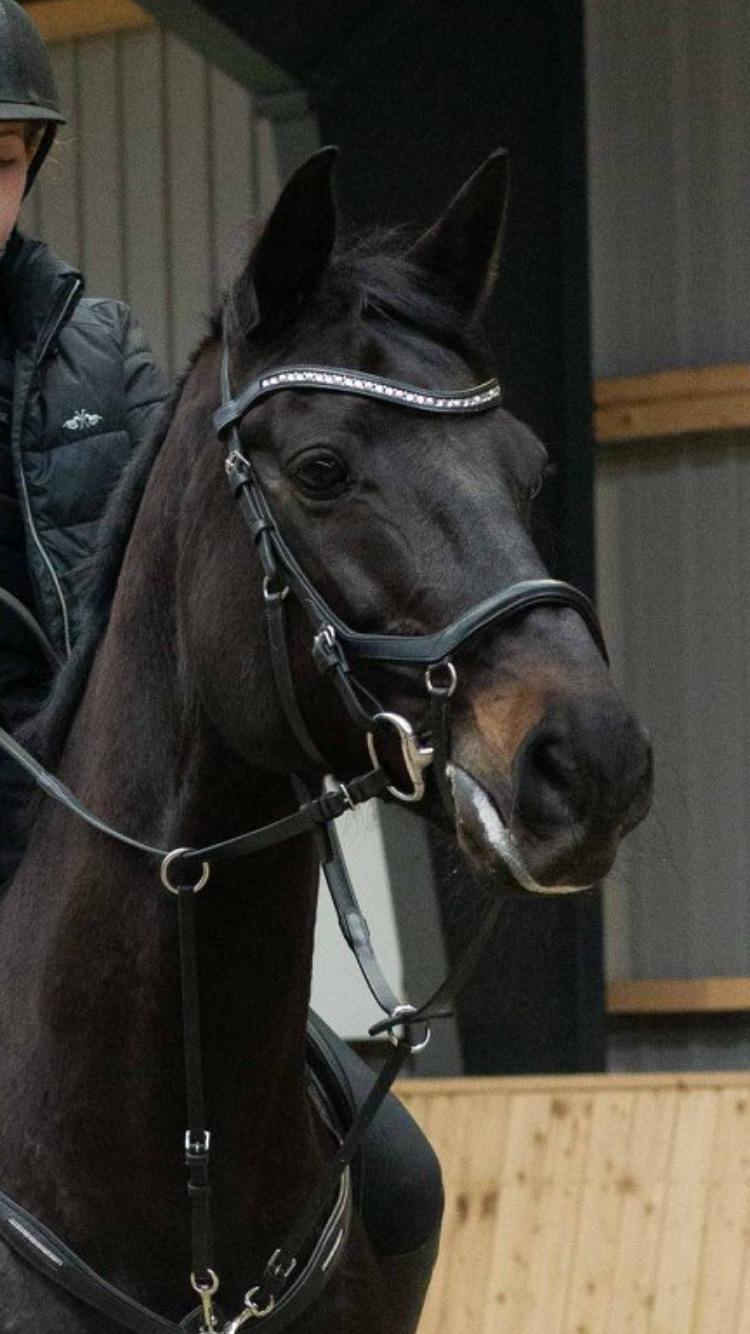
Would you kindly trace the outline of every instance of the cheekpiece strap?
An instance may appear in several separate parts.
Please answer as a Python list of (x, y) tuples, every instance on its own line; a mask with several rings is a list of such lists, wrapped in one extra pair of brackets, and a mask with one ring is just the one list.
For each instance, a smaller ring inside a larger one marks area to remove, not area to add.
[(366, 397), (429, 413), (462, 415), (478, 413), (501, 406), (501, 389), (496, 378), (463, 390), (429, 390), (403, 382), (346, 368), (318, 366), (294, 366), (271, 370), (249, 383), (236, 398), (230, 398), (227, 353), (225, 346), (222, 374), (223, 403), (214, 416), (214, 424), (218, 435), (223, 438), (229, 428), (237, 424), (251, 406), (275, 392), (288, 389), (322, 390)]

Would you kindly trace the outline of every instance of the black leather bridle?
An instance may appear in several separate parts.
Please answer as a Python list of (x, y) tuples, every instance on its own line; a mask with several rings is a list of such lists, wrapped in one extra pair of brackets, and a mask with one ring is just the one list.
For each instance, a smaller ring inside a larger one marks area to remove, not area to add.
[[(355, 395), (426, 413), (462, 415), (492, 410), (501, 402), (497, 381), (458, 391), (433, 391), (345, 368), (294, 366), (267, 371), (232, 398), (226, 339), (221, 370), (222, 403), (215, 415), (217, 434), (230, 445), (225, 464), (227, 477), (262, 563), (264, 600), (275, 681), (290, 728), (309, 761), (324, 775), (330, 768), (309, 731), (298, 702), (288, 649), (284, 607), (290, 592), (304, 610), (312, 629), (311, 652), (320, 672), (332, 680), (354, 725), (366, 736), (372, 768), (345, 783), (329, 776), (316, 797), (300, 774), (292, 777), (300, 809), (272, 824), (203, 848), (161, 849), (108, 826), (1, 728), (0, 744), (50, 796), (98, 831), (159, 860), (162, 883), (177, 899), (180, 935), (188, 1124), (185, 1152), (193, 1210), (192, 1286), (201, 1304), (178, 1325), (139, 1304), (96, 1274), (44, 1226), (8, 1197), (0, 1194), (0, 1236), (52, 1280), (135, 1334), (171, 1334), (198, 1329), (208, 1334), (235, 1334), (249, 1320), (260, 1319), (274, 1334), (299, 1317), (326, 1285), (344, 1248), (351, 1212), (348, 1171), (368, 1128), (408, 1056), (427, 1044), (430, 1020), (446, 1016), (495, 927), (503, 899), (496, 895), (463, 956), (437, 991), (419, 1008), (404, 1003), (391, 989), (379, 965), (341, 853), (333, 822), (345, 811), (386, 792), (403, 801), (417, 802), (425, 793), (425, 772), (433, 765), (437, 786), (450, 809), (453, 800), (445, 774), (449, 754), (450, 702), (459, 679), (452, 655), (480, 633), (500, 626), (541, 605), (567, 607), (580, 614), (606, 661), (606, 650), (598, 618), (589, 600), (571, 585), (547, 578), (514, 584), (473, 607), (441, 631), (418, 636), (378, 635), (354, 631), (334, 612), (308, 578), (279, 531), (251, 462), (241, 451), (238, 428), (245, 414), (270, 395), (282, 391), (319, 391)], [(225, 1323), (214, 1301), (219, 1281), (213, 1268), (209, 1177), (210, 1135), (205, 1125), (196, 954), (195, 895), (207, 882), (212, 864), (280, 843), (312, 831), (343, 933), (385, 1018), (371, 1028), (371, 1035), (388, 1034), (393, 1046), (387, 1061), (304, 1208), (246, 1296), (243, 1311)], [(387, 710), (357, 678), (355, 667), (360, 661), (421, 668), (430, 710), (428, 734), (422, 736), (408, 719)], [(405, 790), (385, 771), (379, 756), (379, 737), (385, 727), (395, 731), (411, 787)]]
[(351, 664), (361, 662), (421, 667), (432, 708), (433, 731), (440, 701), (443, 727), (447, 725), (446, 703), (456, 688), (458, 676), (451, 655), (484, 631), (506, 623), (542, 604), (572, 608), (582, 617), (606, 662), (607, 652), (598, 618), (590, 600), (574, 586), (552, 579), (529, 580), (512, 585), (481, 601), (439, 632), (421, 635), (383, 635), (354, 631), (332, 609), (310, 581), (278, 529), (251, 463), (242, 453), (237, 427), (255, 405), (280, 391), (321, 391), (375, 399), (403, 408), (442, 415), (465, 415), (489, 411), (501, 405), (500, 387), (495, 379), (462, 391), (434, 392), (350, 369), (319, 366), (294, 366), (271, 370), (250, 383), (234, 398), (231, 392), (228, 348), (225, 342), (221, 367), (222, 405), (213, 418), (218, 435), (230, 445), (225, 465), (228, 479), (260, 557), (263, 569), (263, 591), (276, 684), (292, 730), (308, 757), (324, 769), (328, 768), (305, 724), (298, 706), (286, 644), (283, 604), (290, 590), (304, 609), (312, 627), (312, 655), (321, 673), (332, 679), (353, 723), (367, 735), (371, 758), (377, 763), (377, 732), (384, 724), (396, 729), (404, 764), (412, 784), (410, 792), (389, 784), (390, 794), (404, 801), (419, 801), (424, 794), (424, 771), (433, 761), (433, 747), (421, 745), (410, 721), (386, 710), (358, 680)]

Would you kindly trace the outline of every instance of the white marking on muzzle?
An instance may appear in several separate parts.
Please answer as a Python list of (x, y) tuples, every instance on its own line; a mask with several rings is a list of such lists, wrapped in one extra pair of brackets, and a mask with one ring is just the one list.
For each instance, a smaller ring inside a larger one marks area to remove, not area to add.
[[(488, 843), (495, 851), (518, 883), (529, 892), (546, 896), (555, 896), (579, 893), (590, 885), (558, 886), (542, 885), (531, 876), (514, 842), (513, 836), (503, 821), (496, 807), (480, 784), (465, 770), (461, 771), (471, 784), (470, 799)], [(447, 773), (455, 794), (454, 777), (454, 765), (448, 764)]]

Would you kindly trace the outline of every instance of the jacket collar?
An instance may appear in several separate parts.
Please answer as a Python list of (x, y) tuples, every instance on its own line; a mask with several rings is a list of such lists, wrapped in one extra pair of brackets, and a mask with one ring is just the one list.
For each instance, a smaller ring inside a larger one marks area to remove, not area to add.
[(65, 320), (72, 314), (83, 290), (83, 282), (80, 274), (62, 261), (43, 243), (27, 238), (16, 230), (11, 237), (0, 260), (0, 305), (4, 320), (18, 348), (38, 347), (42, 353), (51, 345)]

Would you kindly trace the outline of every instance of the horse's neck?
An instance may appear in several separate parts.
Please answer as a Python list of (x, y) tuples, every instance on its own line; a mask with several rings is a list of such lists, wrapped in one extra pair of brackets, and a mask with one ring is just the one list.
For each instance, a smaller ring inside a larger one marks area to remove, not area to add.
[[(185, 1116), (175, 899), (160, 886), (157, 864), (86, 829), (64, 811), (45, 808), (5, 909), (1, 945), (6, 1003), (5, 1038), (13, 1049), (6, 1075), (14, 1104), (0, 1140), (0, 1184), (85, 1241), (91, 1228), (108, 1230), (138, 1209), (139, 1227), (161, 1237), (161, 1251), (178, 1232), (182, 1246), (186, 1212), (181, 1154)], [(304, 1193), (316, 1163), (305, 1087), (304, 1054), (314, 915), (315, 869), (307, 839), (216, 871), (196, 902), (207, 1113), (213, 1138), (215, 1197), (223, 1202), (218, 1231), (226, 1239), (255, 1223), (255, 1210), (273, 1230)], [(215, 735), (199, 707), (185, 699), (173, 668), (170, 630), (145, 611), (137, 636), (117, 603), (63, 758), (62, 776), (99, 814), (123, 830), (160, 846), (201, 845), (271, 821), (294, 806), (287, 783), (248, 769)]]

